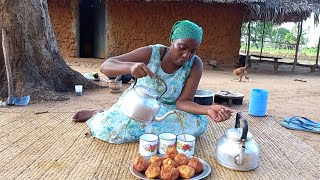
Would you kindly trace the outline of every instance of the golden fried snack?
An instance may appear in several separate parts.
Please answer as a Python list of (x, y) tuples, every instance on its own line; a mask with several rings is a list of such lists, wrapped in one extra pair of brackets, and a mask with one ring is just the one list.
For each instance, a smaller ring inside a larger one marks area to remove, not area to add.
[(189, 162), (187, 165), (195, 169), (195, 173), (199, 173), (199, 172), (203, 171), (204, 168), (202, 163), (201, 163), (197, 157), (193, 157)]
[(144, 157), (142, 156), (140, 156), (136, 158), (134, 162), (134, 168), (139, 171), (145, 171), (148, 167), (150, 164), (148, 160)]
[(178, 169), (174, 167), (167, 164), (165, 167), (164, 165), (160, 173), (160, 178), (164, 180), (174, 180), (178, 179), (179, 175), (179, 173)]
[(174, 158), (178, 153), (177, 149), (175, 148), (177, 147), (169, 147), (166, 152), (165, 154), (165, 158), (169, 158), (174, 159)]
[(169, 158), (167, 158), (163, 160), (163, 166), (169, 165), (175, 167), (175, 168), (179, 166), (180, 165), (176, 164), (178, 163), (173, 160)]
[(156, 178), (160, 176), (160, 170), (161, 172), (160, 166), (156, 165), (158, 164), (152, 164), (154, 165), (150, 165), (145, 172), (145, 174), (148, 178), (152, 179)]
[(156, 155), (150, 157), (150, 164), (158, 164), (156, 165), (161, 166), (163, 162), (163, 160), (166, 158), (159, 156), (154, 156)]
[(174, 161), (178, 163), (179, 166), (183, 165), (187, 165), (189, 162), (189, 158), (184, 154), (178, 154), (174, 157)]
[(177, 168), (181, 177), (185, 179), (188, 179), (194, 176), (195, 172), (195, 170), (191, 167), (187, 165), (183, 165), (178, 167)]

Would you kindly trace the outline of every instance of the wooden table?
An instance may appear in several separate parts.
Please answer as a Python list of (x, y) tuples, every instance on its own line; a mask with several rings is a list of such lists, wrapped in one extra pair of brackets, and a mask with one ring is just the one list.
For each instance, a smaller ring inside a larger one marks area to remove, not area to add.
[(274, 65), (274, 71), (277, 71), (279, 66), (279, 59), (283, 59), (281, 57), (265, 56), (255, 55), (251, 55), (252, 57), (261, 58), (260, 60), (257, 60), (261, 62), (264, 61), (270, 61), (271, 58), (271, 62), (273, 59)]

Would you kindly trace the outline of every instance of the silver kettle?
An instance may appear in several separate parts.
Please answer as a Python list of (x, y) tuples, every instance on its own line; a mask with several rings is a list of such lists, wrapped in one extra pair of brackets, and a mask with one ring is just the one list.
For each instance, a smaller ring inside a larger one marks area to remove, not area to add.
[(142, 123), (147, 124), (151, 122), (153, 120), (157, 121), (161, 121), (171, 114), (173, 114), (177, 112), (175, 111), (170, 111), (165, 114), (161, 117), (155, 117), (159, 111), (160, 109), (160, 103), (159, 101), (164, 93), (167, 91), (167, 86), (164, 80), (161, 79), (156, 76), (154, 78), (161, 82), (165, 85), (165, 90), (161, 95), (156, 91), (153, 89), (140, 85), (136, 86), (137, 81), (137, 77), (135, 80), (134, 84), (131, 89), (128, 90), (124, 96), (120, 108), (123, 113), (130, 118)]
[[(252, 135), (248, 130), (248, 122), (240, 111), (236, 115), (236, 121), (235, 128), (228, 129), (225, 134), (225, 135), (218, 139), (218, 142), (216, 148), (216, 158), (219, 164), (230, 169), (240, 171), (249, 171), (254, 169), (258, 166), (259, 162), (259, 147), (255, 140), (253, 139)], [(243, 128), (240, 128), (240, 119), (242, 119), (243, 124), (244, 124)]]

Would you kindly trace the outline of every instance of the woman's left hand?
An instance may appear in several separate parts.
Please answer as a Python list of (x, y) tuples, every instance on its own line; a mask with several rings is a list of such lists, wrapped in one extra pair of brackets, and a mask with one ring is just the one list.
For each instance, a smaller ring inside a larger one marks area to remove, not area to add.
[(230, 118), (232, 115), (233, 110), (232, 109), (225, 106), (219, 105), (211, 105), (209, 109), (207, 111), (207, 115), (212, 119), (217, 122), (221, 122), (226, 120)]

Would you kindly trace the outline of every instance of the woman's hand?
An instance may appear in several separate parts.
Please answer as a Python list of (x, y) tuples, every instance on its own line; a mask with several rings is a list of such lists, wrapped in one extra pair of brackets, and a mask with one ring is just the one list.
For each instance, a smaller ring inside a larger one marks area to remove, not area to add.
[(136, 78), (139, 78), (144, 77), (148, 75), (151, 77), (153, 77), (156, 75), (145, 65), (147, 64), (141, 63), (134, 63), (131, 68), (131, 75)]
[(212, 119), (217, 122), (221, 122), (226, 120), (230, 118), (232, 115), (233, 110), (227, 107), (220, 105), (211, 105), (209, 109), (207, 111), (207, 115)]

